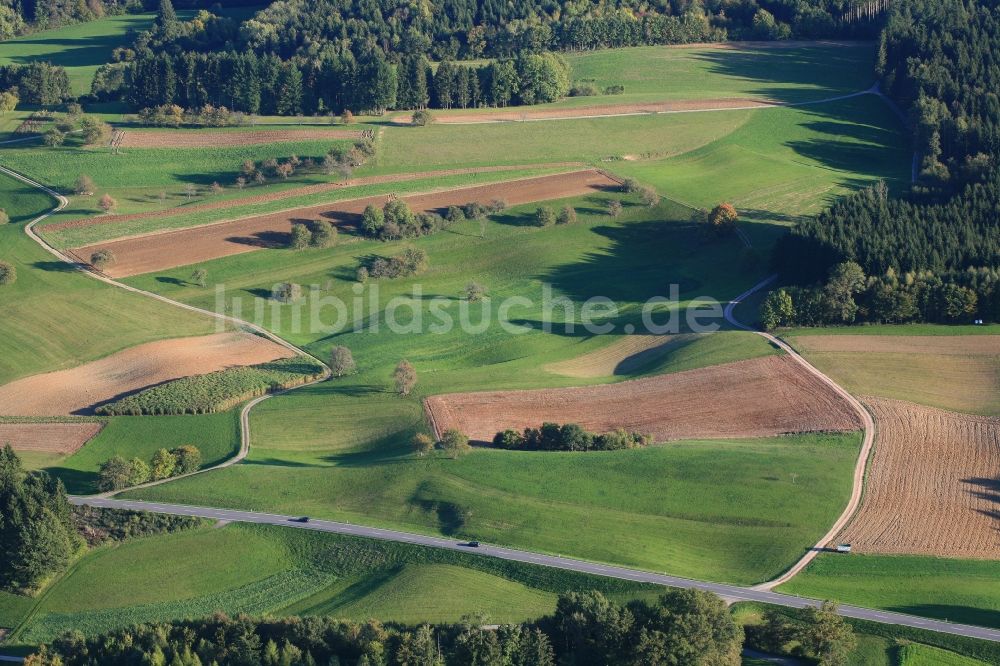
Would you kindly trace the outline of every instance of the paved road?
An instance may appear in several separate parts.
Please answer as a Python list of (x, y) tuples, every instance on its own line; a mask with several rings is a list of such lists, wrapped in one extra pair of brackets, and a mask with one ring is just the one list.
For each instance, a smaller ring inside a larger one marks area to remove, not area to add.
[[(270, 525), (348, 535), (450, 550), (607, 577), (679, 588), (694, 588), (712, 592), (730, 601), (754, 601), (796, 608), (818, 605), (819, 601), (765, 590), (694, 580), (639, 570), (483, 544), (476, 548), (467, 547), (463, 542), (437, 537), (331, 521), (312, 519), (305, 523), (297, 521), (297, 517), (256, 512), (138, 501), (88, 497), (72, 497), (71, 502), (98, 507), (124, 509), (200, 517), (209, 519)], [(1000, 630), (977, 627), (851, 606), (840, 606), (840, 613), (847, 617), (917, 628), (1000, 642)]]

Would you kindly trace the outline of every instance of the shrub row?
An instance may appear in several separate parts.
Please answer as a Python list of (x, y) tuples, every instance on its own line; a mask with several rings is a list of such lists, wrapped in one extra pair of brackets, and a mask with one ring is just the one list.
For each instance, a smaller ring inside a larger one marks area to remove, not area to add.
[(97, 414), (113, 416), (130, 415), (200, 414), (224, 411), (246, 400), (273, 391), (295, 386), (320, 376), (323, 367), (311, 359), (296, 357), (253, 366), (228, 369), (202, 375), (178, 379), (143, 391), (97, 408)]
[(586, 431), (579, 424), (569, 423), (562, 425), (546, 422), (539, 428), (526, 428), (522, 433), (509, 429), (496, 433), (492, 443), (499, 448), (519, 450), (566, 451), (602, 451), (632, 449), (648, 446), (652, 441), (650, 436), (627, 431), (621, 428), (609, 433), (597, 434)]

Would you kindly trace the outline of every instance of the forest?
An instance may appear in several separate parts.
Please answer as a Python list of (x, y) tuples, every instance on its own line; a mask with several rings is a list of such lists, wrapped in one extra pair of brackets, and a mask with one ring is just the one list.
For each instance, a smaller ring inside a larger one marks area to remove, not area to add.
[[(881, 183), (841, 200), (816, 218), (804, 220), (777, 243), (771, 262), (786, 283), (800, 286), (784, 293), (807, 302), (819, 294), (838, 263), (853, 262), (879, 286), (875, 291), (915, 306), (888, 307), (884, 297), (879, 308), (871, 297), (856, 308), (860, 321), (931, 321), (1000, 320), (996, 304), (1000, 296), (996, 270), (1000, 265), (1000, 176), (997, 172), (997, 159), (1000, 154), (1000, 62), (1000, 26), (996, 0), (913, 0), (892, 6), (879, 41), (878, 71), (883, 89), (909, 113), (918, 170), (916, 182), (906, 196), (892, 197)], [(855, 317), (792, 316), (792, 323), (851, 323)], [(957, 310), (941, 305), (945, 292), (965, 303)]]

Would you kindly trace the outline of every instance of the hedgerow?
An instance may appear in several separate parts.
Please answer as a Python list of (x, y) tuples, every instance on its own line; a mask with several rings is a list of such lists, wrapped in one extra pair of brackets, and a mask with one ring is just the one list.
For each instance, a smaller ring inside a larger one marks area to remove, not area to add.
[(111, 416), (134, 415), (203, 414), (224, 411), (248, 399), (307, 382), (321, 375), (322, 367), (311, 359), (297, 357), (289, 359), (282, 359), (263, 364), (229, 369), (206, 374), (178, 379), (137, 393), (99, 407), (95, 410), (98, 414)]

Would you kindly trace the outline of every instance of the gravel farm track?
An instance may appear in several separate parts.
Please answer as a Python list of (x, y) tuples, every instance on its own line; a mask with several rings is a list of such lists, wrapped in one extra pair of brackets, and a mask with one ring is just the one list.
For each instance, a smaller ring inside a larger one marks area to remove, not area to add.
[[(773, 276), (762, 281), (731, 301), (725, 309), (725, 316), (731, 325), (744, 330), (752, 330), (786, 352), (792, 359), (846, 400), (863, 424), (864, 436), (854, 472), (851, 498), (842, 514), (824, 537), (780, 577), (753, 588), (747, 588), (686, 579), (542, 554), (484, 545), (478, 551), (483, 555), (590, 573), (594, 575), (646, 581), (668, 586), (705, 589), (730, 600), (753, 600), (796, 608), (818, 605), (818, 600), (774, 593), (771, 589), (789, 579), (804, 568), (848, 523), (859, 507), (863, 490), (865, 473), (875, 436), (875, 422), (867, 409), (844, 389), (811, 365), (786, 343), (772, 335), (752, 329), (735, 318), (734, 309), (742, 301), (773, 282)], [(181, 515), (198, 515), (220, 519), (274, 524), (425, 545), (455, 550), (463, 547), (452, 540), (328, 521), (291, 522), (291, 517), (251, 512), (228, 511), (206, 507), (186, 507), (178, 505), (160, 505), (101, 498), (77, 498), (71, 498), (77, 503), (134, 508)], [(204, 310), (126, 285), (81, 265), (49, 244), (34, 231), (35, 225), (67, 206), (68, 200), (50, 188), (0, 165), (1, 172), (49, 194), (57, 203), (55, 207), (26, 224), (25, 233), (59, 260), (73, 265), (93, 278), (114, 286), (184, 309), (205, 314), (258, 333), (298, 354), (315, 358), (263, 328), (225, 315)], [(843, 605), (838, 611), (845, 616), (1000, 642), (1000, 630), (971, 626), (907, 615)], [(237, 455), (213, 469), (235, 464), (246, 458), (250, 443), (249, 414), (253, 407), (272, 396), (264, 395), (246, 404), (240, 413), (241, 445)], [(325, 373), (320, 379), (288, 390), (324, 381), (331, 375), (324, 363)]]
[[(103, 272), (115, 279), (192, 264), (269, 247), (284, 246), (294, 223), (324, 218), (340, 224), (358, 220), (365, 207), (371, 204), (381, 206), (387, 201), (387, 194), (367, 197), (276, 212), (233, 220), (97, 243), (68, 251), (79, 263), (86, 263), (93, 252), (102, 249), (110, 249), (116, 257), (115, 263)], [(531, 177), (488, 184), (400, 196), (415, 211), (442, 211), (450, 205), (461, 205), (473, 201), (485, 204), (496, 198), (512, 205), (579, 196), (620, 185), (599, 170), (586, 169), (552, 175)]]

